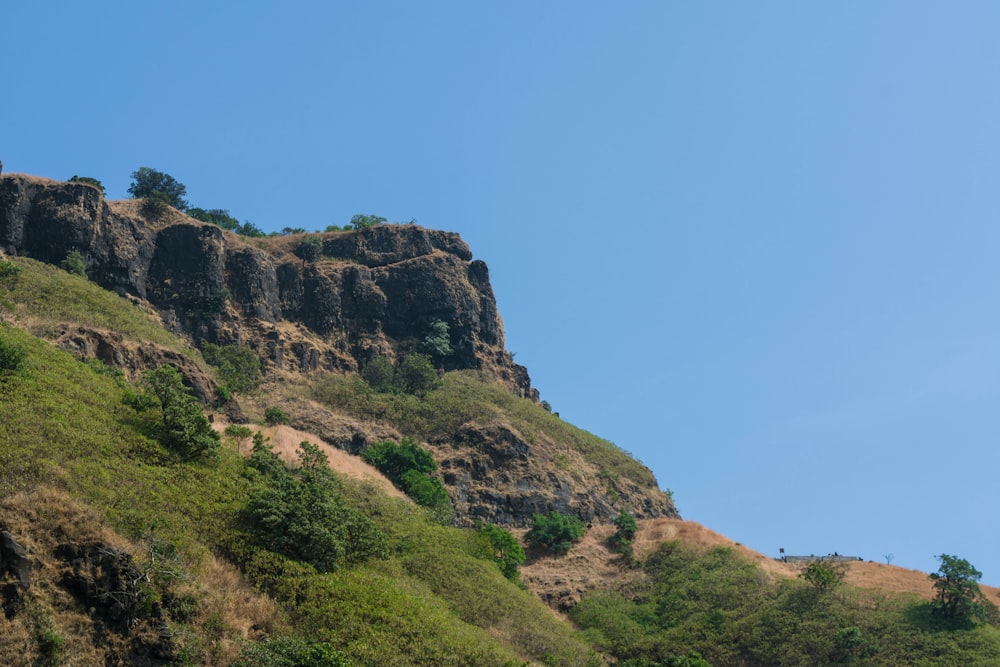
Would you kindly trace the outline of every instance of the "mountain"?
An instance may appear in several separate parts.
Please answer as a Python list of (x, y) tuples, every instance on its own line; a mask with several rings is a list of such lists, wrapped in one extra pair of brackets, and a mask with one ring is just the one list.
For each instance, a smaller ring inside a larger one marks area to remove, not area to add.
[[(683, 666), (841, 664), (999, 664), (1000, 649), (992, 588), (968, 600), (975, 615), (942, 617), (927, 576), (869, 563), (800, 566), (767, 559), (681, 518), (649, 470), (610, 442), (566, 423), (539, 401), (527, 371), (509, 355), (487, 268), (457, 235), (410, 225), (378, 224), (366, 229), (247, 238), (143, 200), (106, 201), (95, 186), (6, 173), (0, 179), (0, 604), (0, 663), (14, 665), (578, 665)], [(527, 539), (543, 515), (578, 524), (576, 544)]]

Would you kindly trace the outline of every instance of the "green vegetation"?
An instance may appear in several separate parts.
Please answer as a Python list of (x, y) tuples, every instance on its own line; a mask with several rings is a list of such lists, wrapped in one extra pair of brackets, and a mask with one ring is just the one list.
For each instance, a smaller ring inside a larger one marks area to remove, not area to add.
[(317, 236), (311, 235), (303, 238), (295, 250), (295, 254), (300, 258), (309, 262), (315, 262), (322, 258), (323, 250), (323, 242), (321, 238)]
[(23, 347), (12, 341), (14, 336), (9, 336), (7, 332), (11, 332), (12, 326), (5, 324), (0, 324), (0, 373), (17, 373), (24, 370), (27, 355)]
[(578, 451), (587, 460), (613, 478), (617, 476), (630, 479), (642, 487), (655, 488), (657, 482), (650, 471), (614, 444), (563, 421), (531, 401), (517, 396), (483, 377), (474, 370), (446, 372), (439, 384), (421, 396), (380, 392), (356, 376), (329, 374), (318, 381), (310, 395), (320, 402), (359, 418), (383, 421), (423, 441), (454, 440), (459, 437), (459, 429), (468, 422), (484, 424), (501, 417), (509, 420), (512, 426), (522, 433), (545, 437)]
[(291, 559), (312, 565), (319, 572), (330, 572), (344, 565), (359, 563), (371, 558), (387, 557), (386, 539), (369, 518), (343, 500), (339, 481), (330, 470), (327, 458), (315, 445), (303, 441), (299, 446), (299, 466), (293, 470), (287, 469), (258, 431), (254, 439), (253, 452), (249, 460), (250, 468), (256, 473), (251, 479), (256, 482), (247, 507), (246, 516), (256, 543), (260, 548), (275, 551)]
[(626, 557), (627, 560), (631, 561), (633, 557), (633, 541), (635, 536), (638, 531), (638, 526), (633, 516), (625, 510), (621, 510), (618, 517), (614, 520), (616, 531), (609, 540), (611, 547)]
[(355, 230), (364, 230), (369, 229), (373, 226), (387, 222), (386, 218), (379, 216), (367, 214), (356, 214), (350, 219), (349, 227)]
[[(0, 304), (21, 316), (29, 316), (35, 323), (31, 329), (32, 333), (44, 337), (57, 335), (69, 325), (111, 330), (126, 340), (156, 343), (200, 362), (200, 357), (186, 341), (162, 328), (150, 315), (122, 298), (95, 285), (72, 276), (57, 267), (24, 257), (18, 257), (6, 262), (8, 277), (0, 282)], [(5, 271), (0, 263), (0, 275)]]
[(106, 190), (101, 181), (95, 178), (75, 175), (69, 179), (69, 182), (74, 182), (81, 183), (92, 186), (99, 190), (102, 195), (106, 195)]
[(846, 568), (844, 564), (822, 559), (817, 559), (809, 563), (799, 576), (810, 584), (817, 593), (821, 594), (829, 592), (841, 585), (846, 573)]
[(892, 596), (841, 585), (826, 588), (821, 595), (807, 579), (773, 581), (756, 566), (725, 546), (705, 550), (667, 541), (643, 564), (648, 583), (621, 592), (609, 591), (588, 594), (570, 615), (599, 649), (605, 650), (624, 665), (663, 665), (696, 652), (715, 667), (743, 665), (808, 665), (831, 664), (883, 665), (994, 664), (1000, 659), (1000, 630), (988, 625), (944, 630), (930, 603), (907, 595)]
[[(288, 665), (320, 660), (318, 664), (467, 665), (505, 666), (532, 662), (568, 666), (601, 664), (599, 658), (537, 600), (504, 578), (478, 531), (440, 526), (428, 520), (427, 512), (407, 502), (382, 495), (369, 486), (337, 478), (333, 505), (368, 519), (384, 540), (377, 552), (386, 558), (348, 558), (347, 553), (363, 553), (347, 545), (335, 571), (321, 572), (312, 564), (263, 548), (251, 508), (265, 509), (267, 498), (295, 497), (309, 475), (324, 476), (321, 458), (306, 453), (297, 466), (280, 472), (272, 457), (260, 454), (257, 466), (239, 457), (234, 448), (220, 447), (216, 464), (178, 460), (168, 448), (144, 434), (144, 420), (122, 403), (123, 389), (120, 378), (85, 364), (18, 329), (2, 327), (0, 338), (25, 350), (31, 374), (0, 375), (0, 395), (6, 413), (0, 433), (0, 498), (8, 499), (33, 489), (56, 488), (94, 509), (101, 520), (141, 546), (133, 551), (147, 569), (155, 556), (149, 587), (151, 599), (161, 599), (179, 651), (189, 664)], [(225, 554), (276, 606), (279, 617), (268, 620), (239, 614), (258, 614), (259, 603), (239, 605), (232, 584), (205, 574), (213, 554)], [(268, 639), (239, 646), (237, 628), (267, 623)], [(71, 625), (57, 624), (67, 649), (89, 639)], [(236, 648), (229, 662), (213, 657), (228, 645)], [(93, 527), (93, 520), (73, 524)], [(306, 534), (322, 533), (307, 527)]]
[(87, 277), (85, 257), (78, 250), (71, 250), (60, 264), (60, 267), (69, 273), (85, 278)]
[(200, 405), (184, 385), (180, 372), (174, 366), (166, 365), (143, 374), (141, 385), (146, 393), (133, 394), (128, 397), (129, 404), (141, 413), (146, 412), (152, 407), (158, 407), (159, 419), (148, 426), (146, 432), (187, 461), (199, 457), (212, 458), (216, 456), (220, 441), (219, 434), (213, 430)]
[(285, 412), (276, 406), (266, 408), (264, 415), (265, 422), (269, 425), (289, 424), (289, 419)]
[(214, 224), (222, 228), (240, 235), (250, 237), (262, 237), (267, 235), (252, 223), (248, 221), (241, 223), (225, 209), (206, 209), (195, 207), (191, 207), (185, 212), (191, 217), (200, 221)]
[(501, 527), (489, 524), (480, 524), (478, 531), (488, 541), (493, 553), (493, 560), (507, 579), (513, 581), (518, 581), (520, 565), (525, 561), (525, 552), (511, 532)]
[(423, 341), (424, 346), (429, 353), (440, 359), (449, 356), (453, 353), (453, 348), (451, 344), (449, 327), (447, 323), (441, 320), (436, 319), (431, 321), (428, 327), (428, 332)]
[(418, 504), (430, 509), (439, 522), (444, 523), (451, 520), (452, 506), (447, 491), (441, 481), (431, 475), (437, 468), (437, 464), (429, 453), (412, 440), (404, 439), (402, 443), (398, 445), (392, 442), (382, 442), (371, 445), (362, 452), (362, 458), (388, 477), (393, 484), (408, 495)]
[(405, 357), (399, 365), (394, 367), (389, 359), (383, 356), (375, 357), (362, 371), (362, 376), (372, 389), (378, 392), (385, 393), (393, 392), (398, 393), (421, 395), (439, 386), (437, 372), (429, 356), (421, 353), (414, 353)]
[(938, 558), (941, 563), (938, 573), (929, 574), (936, 592), (935, 612), (952, 622), (967, 623), (990, 620), (996, 622), (998, 613), (996, 606), (985, 598), (978, 584), (982, 574), (966, 560), (952, 555), (942, 554)]
[(228, 390), (239, 393), (247, 393), (256, 389), (260, 384), (262, 377), (260, 360), (252, 348), (246, 345), (217, 345), (205, 342), (202, 346), (202, 353), (206, 362), (218, 368), (222, 380)]
[(133, 181), (128, 188), (128, 192), (133, 198), (142, 199), (158, 208), (162, 203), (171, 206), (181, 211), (187, 210), (188, 202), (183, 198), (186, 194), (186, 187), (168, 174), (148, 167), (141, 167), (131, 174)]
[(525, 535), (525, 541), (552, 553), (563, 554), (569, 551), (574, 544), (580, 541), (587, 531), (583, 523), (578, 517), (565, 515), (553, 510), (548, 515), (534, 514), (532, 527)]

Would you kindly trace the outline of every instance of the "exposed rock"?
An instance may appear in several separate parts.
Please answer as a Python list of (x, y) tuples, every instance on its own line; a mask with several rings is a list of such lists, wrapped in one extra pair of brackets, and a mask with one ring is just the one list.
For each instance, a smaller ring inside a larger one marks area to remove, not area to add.
[(27, 553), (10, 532), (3, 530), (0, 534), (0, 581), (5, 581), (0, 588), (0, 594), (3, 600), (2, 604), (5, 616), (9, 619), (18, 613), (23, 605), (23, 595), (30, 585), (31, 579), (32, 565)]
[(306, 372), (322, 370), (355, 371), (377, 355), (400, 356), (420, 348), (432, 322), (439, 320), (448, 324), (454, 353), (438, 361), (447, 369), (480, 369), (520, 395), (537, 399), (525, 368), (514, 363), (505, 346), (503, 330), (485, 263), (472, 260), (472, 252), (457, 234), (430, 230), (414, 225), (379, 225), (365, 231), (321, 233), (324, 259), (308, 263), (288, 252), (289, 239), (255, 239), (253, 243), (210, 224), (198, 222), (172, 210), (154, 222), (146, 219), (138, 206), (105, 202), (99, 190), (81, 183), (60, 183), (16, 175), (0, 179), (0, 250), (13, 255), (26, 255), (52, 264), (62, 261), (71, 250), (83, 255), (90, 278), (105, 288), (146, 301), (160, 311), (165, 326), (199, 341), (249, 344), (272, 368)]
[(86, 327), (77, 327), (61, 334), (55, 341), (56, 345), (77, 355), (82, 359), (95, 358), (110, 366), (121, 368), (130, 380), (136, 380), (142, 372), (167, 364), (175, 366), (180, 372), (185, 383), (201, 401), (208, 402), (214, 399), (217, 383), (189, 358), (174, 351), (153, 343), (139, 343), (124, 340), (120, 334)]
[(455, 508), (457, 524), (472, 525), (479, 521), (517, 527), (529, 527), (535, 513), (545, 514), (553, 510), (577, 516), (586, 522), (611, 522), (623, 507), (638, 517), (678, 516), (668, 496), (655, 489), (642, 488), (631, 480), (621, 479), (614, 483), (614, 494), (608, 492), (609, 481), (598, 478), (590, 465), (563, 452), (561, 462), (553, 459), (554, 444), (541, 437), (533, 444), (506, 423), (484, 425), (467, 424), (460, 429), (453, 443), (432, 447)]
[(146, 603), (144, 585), (149, 582), (147, 576), (137, 568), (130, 554), (106, 544), (80, 544), (64, 543), (56, 548), (55, 555), (67, 564), (60, 582), (90, 613), (97, 635), (110, 631), (131, 638), (134, 664), (147, 665), (160, 665), (176, 659), (176, 649), (160, 602)]

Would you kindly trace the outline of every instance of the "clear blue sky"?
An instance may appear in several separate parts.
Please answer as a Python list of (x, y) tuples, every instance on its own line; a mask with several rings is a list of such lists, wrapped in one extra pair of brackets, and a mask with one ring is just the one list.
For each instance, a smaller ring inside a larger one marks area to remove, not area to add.
[(1000, 584), (1000, 537), (996, 525), (1000, 422), (1000, 2), (443, 2), (9, 3), (0, 32), (0, 155), (5, 169), (64, 179), (76, 174), (101, 178), (113, 198), (124, 198), (132, 170), (145, 164), (185, 182), (192, 205), (227, 209), (269, 231), (287, 226), (321, 229), (363, 212), (459, 232), (489, 266), (511, 349), (561, 416), (632, 451), (672, 490), (681, 513), (766, 554), (841, 552), (933, 572), (940, 552), (967, 557), (991, 584)]

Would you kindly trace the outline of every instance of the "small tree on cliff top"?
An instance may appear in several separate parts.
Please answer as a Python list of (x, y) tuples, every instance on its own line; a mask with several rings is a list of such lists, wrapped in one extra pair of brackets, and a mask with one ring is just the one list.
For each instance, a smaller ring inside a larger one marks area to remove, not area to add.
[(133, 182), (128, 189), (129, 194), (138, 199), (148, 199), (152, 197), (163, 199), (170, 205), (179, 210), (184, 211), (188, 209), (188, 202), (183, 198), (186, 194), (186, 187), (171, 176), (163, 172), (147, 167), (141, 167), (136, 171), (132, 173)]

